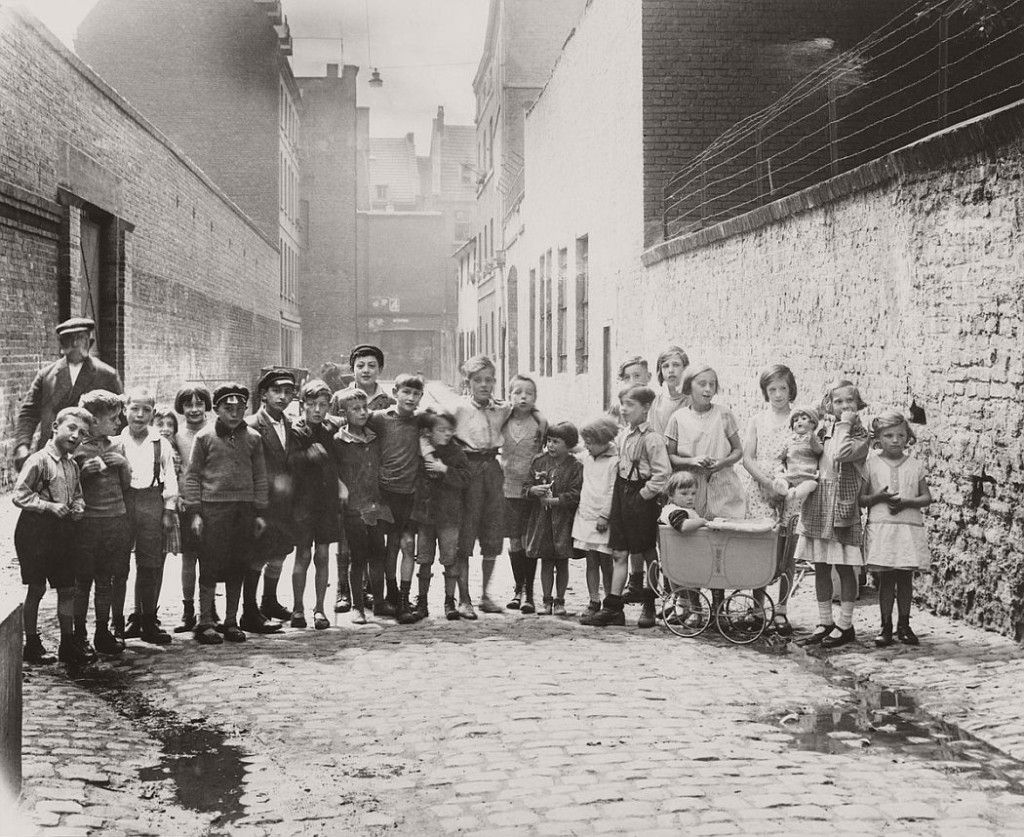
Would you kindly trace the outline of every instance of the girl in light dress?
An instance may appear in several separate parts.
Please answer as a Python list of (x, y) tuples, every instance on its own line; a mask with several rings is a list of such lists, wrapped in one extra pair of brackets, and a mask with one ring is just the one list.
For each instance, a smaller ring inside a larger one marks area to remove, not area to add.
[[(773, 518), (786, 527), (792, 518), (799, 515), (801, 502), (776, 491), (774, 484), (778, 463), (776, 454), (784, 445), (791, 432), (792, 405), (797, 395), (797, 385), (792, 371), (787, 365), (777, 364), (764, 369), (759, 379), (759, 388), (769, 407), (749, 420), (743, 446), (743, 465), (748, 475), (748, 517), (756, 519)], [(779, 581), (779, 594), (771, 627), (781, 636), (789, 636), (794, 632), (788, 620), (788, 600), (795, 571), (794, 550), (790, 548), (787, 552), (789, 560), (782, 570)], [(754, 591), (755, 597), (761, 598), (764, 589)]]
[(868, 570), (880, 573), (879, 599), (881, 630), (874, 642), (877, 647), (893, 645), (892, 610), (895, 601), (898, 610), (897, 639), (904, 644), (917, 645), (919, 641), (909, 624), (914, 572), (926, 570), (931, 562), (921, 509), (930, 504), (931, 497), (922, 463), (907, 453), (907, 446), (917, 440), (903, 414), (889, 410), (871, 422), (872, 437), (880, 448), (868, 455), (865, 466), (867, 477), (859, 502), (869, 510), (865, 534), (865, 553)]
[(590, 601), (587, 612), (596, 613), (601, 609), (600, 589), (602, 581), (606, 597), (611, 590), (612, 568), (612, 551), (609, 545), (609, 523), (618, 459), (614, 441), (619, 429), (615, 419), (609, 416), (600, 416), (589, 421), (580, 428), (580, 436), (587, 450), (578, 456), (583, 465), (583, 482), (580, 501), (577, 509), (572, 531), (574, 549), (586, 552), (586, 576)]
[[(688, 369), (682, 383), (682, 393), (690, 398), (689, 406), (674, 413), (669, 421), (666, 436), (669, 458), (673, 468), (692, 471), (697, 481), (695, 509), (700, 517), (710, 520), (716, 517), (737, 519), (746, 516), (746, 497), (734, 466), (743, 456), (738, 425), (731, 411), (712, 402), (719, 389), (718, 374), (709, 365), (698, 365)], [(722, 590), (712, 590), (712, 605), (715, 609), (725, 596)], [(691, 606), (699, 606), (699, 599), (691, 595)]]
[(672, 415), (665, 433), (670, 461), (675, 469), (691, 470), (698, 479), (697, 510), (703, 518), (744, 518), (746, 514), (746, 497), (734, 466), (743, 456), (737, 421), (729, 409), (712, 403), (719, 390), (717, 373), (711, 366), (703, 365), (689, 369), (683, 379), (681, 392), (690, 398), (690, 405)]
[(661, 386), (648, 414), (648, 421), (652, 429), (665, 437), (670, 418), (676, 411), (688, 405), (689, 401), (686, 394), (682, 390), (682, 383), (689, 364), (689, 359), (685, 351), (677, 345), (670, 345), (657, 358), (656, 370), (658, 381)]
[[(857, 594), (857, 574), (863, 565), (862, 532), (858, 502), (863, 482), (864, 462), (868, 452), (868, 435), (857, 414), (865, 406), (858, 389), (850, 381), (840, 380), (827, 388), (821, 411), (826, 418), (821, 429), (823, 449), (819, 462), (819, 487), (802, 503), (796, 559), (813, 562), (815, 570), (815, 589), (819, 612), (819, 625), (802, 643), (829, 648), (839, 647), (856, 639), (852, 620)], [(834, 621), (832, 606), (833, 589), (832, 572), (834, 567), (840, 578), (840, 616)]]

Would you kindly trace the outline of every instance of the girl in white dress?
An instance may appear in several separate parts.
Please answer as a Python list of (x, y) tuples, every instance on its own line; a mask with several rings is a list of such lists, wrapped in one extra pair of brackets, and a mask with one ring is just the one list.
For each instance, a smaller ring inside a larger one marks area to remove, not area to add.
[(580, 428), (580, 436), (587, 450), (578, 456), (583, 465), (583, 487), (572, 530), (574, 549), (586, 552), (586, 575), (590, 601), (587, 612), (596, 613), (601, 609), (600, 587), (603, 580), (605, 596), (611, 591), (612, 551), (610, 547), (608, 526), (618, 462), (618, 457), (614, 442), (619, 428), (616, 420), (609, 416), (600, 416), (589, 421)]
[[(768, 407), (750, 419), (743, 442), (743, 466), (749, 476), (745, 481), (748, 505), (747, 516), (755, 519), (772, 518), (784, 525), (799, 514), (801, 501), (778, 493), (773, 484), (778, 472), (778, 462), (775, 455), (783, 446), (790, 433), (793, 404), (797, 395), (797, 384), (792, 370), (787, 365), (777, 364), (764, 369), (759, 379), (759, 388)], [(788, 561), (779, 579), (779, 594), (771, 627), (782, 636), (792, 636), (793, 629), (788, 620), (788, 600), (795, 571), (793, 559), (794, 550), (788, 549)], [(763, 588), (753, 593), (763, 603)]]
[(928, 569), (931, 560), (921, 509), (931, 503), (931, 496), (921, 462), (908, 455), (905, 448), (917, 439), (903, 415), (892, 411), (881, 414), (871, 422), (872, 436), (880, 448), (868, 456), (866, 463), (867, 479), (859, 503), (868, 508), (865, 544), (867, 569), (880, 573), (879, 603), (882, 629), (875, 640), (875, 646), (884, 647), (893, 644), (892, 610), (895, 601), (898, 612), (897, 637), (903, 644), (916, 645), (920, 642), (910, 627), (909, 620), (914, 572)]

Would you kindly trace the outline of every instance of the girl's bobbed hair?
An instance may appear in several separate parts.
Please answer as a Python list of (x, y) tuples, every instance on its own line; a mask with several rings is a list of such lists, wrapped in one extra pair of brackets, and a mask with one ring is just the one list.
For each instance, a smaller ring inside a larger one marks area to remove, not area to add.
[(549, 427), (547, 431), (547, 437), (559, 439), (563, 441), (570, 450), (576, 448), (579, 442), (579, 434), (576, 427), (571, 422), (559, 422)]
[(789, 391), (789, 399), (791, 403), (796, 401), (797, 393), (797, 386), (793, 372), (788, 366), (780, 364), (776, 364), (766, 368), (761, 374), (759, 380), (759, 386), (765, 402), (769, 401), (767, 389), (770, 384), (776, 380), (780, 380), (786, 383)]
[(211, 392), (204, 386), (187, 386), (180, 389), (177, 393), (174, 400), (174, 407), (176, 412), (180, 414), (184, 414), (184, 405), (194, 400), (202, 403), (207, 412), (212, 411), (213, 407)]
[(656, 363), (656, 368), (658, 383), (664, 385), (664, 380), (661, 368), (663, 363), (671, 357), (676, 356), (681, 360), (684, 369), (689, 366), (689, 359), (685, 351), (680, 347), (676, 345), (671, 345), (658, 355)]
[(607, 415), (602, 415), (591, 419), (581, 426), (579, 433), (584, 442), (590, 442), (596, 444), (607, 444), (615, 439), (619, 428), (615, 419)]
[(832, 401), (834, 392), (839, 389), (846, 388), (852, 388), (856, 401), (858, 411), (866, 409), (868, 405), (864, 401), (857, 386), (851, 381), (847, 379), (836, 379), (826, 387), (821, 403), (821, 412), (832, 414)]
[(900, 412), (893, 410), (888, 410), (873, 419), (870, 426), (872, 438), (877, 441), (884, 430), (895, 427), (901, 426), (905, 428), (908, 438), (908, 444), (912, 444), (917, 441), (917, 437), (907, 419)]
[(681, 388), (681, 392), (685, 395), (692, 395), (692, 381), (698, 376), (705, 373), (710, 372), (715, 375), (716, 385), (716, 395), (720, 388), (716, 370), (708, 364), (702, 364), (687, 368), (682, 381)]
[(177, 414), (172, 406), (168, 404), (161, 404), (156, 406), (154, 410), (153, 422), (154, 426), (158, 421), (165, 419), (170, 419), (173, 421), (174, 433), (177, 434), (179, 427)]

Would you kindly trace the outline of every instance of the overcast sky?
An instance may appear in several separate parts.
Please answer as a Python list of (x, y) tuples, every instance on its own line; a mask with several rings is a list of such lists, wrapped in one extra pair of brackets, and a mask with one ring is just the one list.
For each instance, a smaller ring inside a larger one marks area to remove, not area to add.
[[(372, 136), (399, 136), (415, 131), (420, 154), (429, 149), (430, 124), (438, 105), (444, 105), (447, 124), (473, 124), (474, 108), (472, 82), (482, 50), (489, 0), (282, 0), (293, 38), (292, 66), (296, 76), (324, 75), (327, 62), (359, 65), (358, 104), (370, 107)], [(78, 24), (96, 0), (28, 0), (24, 3), (70, 47)], [(377, 89), (367, 87), (372, 65), (378, 67), (385, 84)]]

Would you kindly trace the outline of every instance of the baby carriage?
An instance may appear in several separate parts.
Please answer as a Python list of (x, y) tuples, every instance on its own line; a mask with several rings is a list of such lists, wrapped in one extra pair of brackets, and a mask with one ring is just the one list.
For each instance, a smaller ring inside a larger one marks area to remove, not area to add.
[[(650, 586), (662, 596), (663, 606), (661, 614), (666, 627), (678, 636), (693, 637), (703, 633), (713, 622), (725, 639), (737, 644), (749, 644), (761, 637), (775, 615), (774, 603), (766, 592), (763, 603), (754, 597), (752, 590), (767, 587), (779, 579), (796, 544), (795, 517), (786, 528), (768, 520), (713, 520), (700, 529), (683, 534), (668, 526), (659, 526), (659, 561), (652, 563), (649, 573)], [(715, 607), (701, 588), (725, 590), (723, 600)], [(792, 578), (788, 586), (787, 599), (794, 589), (800, 578)]]

